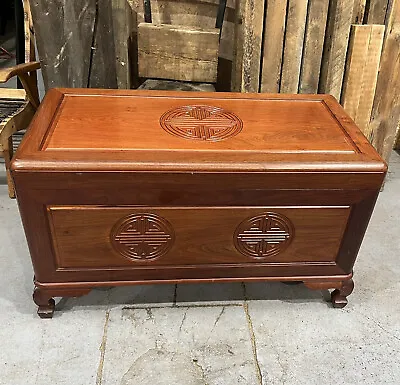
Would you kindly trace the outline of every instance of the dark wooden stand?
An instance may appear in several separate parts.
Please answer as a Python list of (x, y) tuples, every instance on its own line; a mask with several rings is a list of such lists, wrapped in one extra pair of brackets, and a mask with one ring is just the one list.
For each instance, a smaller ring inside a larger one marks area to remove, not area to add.
[(309, 288), (315, 290), (322, 290), (335, 289), (331, 294), (331, 301), (334, 308), (344, 308), (348, 303), (347, 298), (352, 292), (354, 288), (354, 283), (352, 278), (345, 281), (333, 282), (304, 282), (304, 285)]
[[(52, 318), (55, 310), (55, 302), (54, 297), (79, 297), (88, 294), (91, 290), (91, 288), (50, 289), (47, 289), (36, 286), (33, 293), (33, 299), (38, 308), (37, 313), (40, 318)], [(313, 290), (325, 290), (334, 289), (331, 294), (331, 301), (334, 308), (344, 308), (348, 303), (347, 298), (352, 292), (354, 288), (354, 283), (352, 278), (345, 281), (330, 282), (324, 281), (307, 281), (303, 282), (306, 287)], [(298, 284), (303, 283), (300, 281), (284, 281), (285, 284)], [(129, 282), (126, 283), (128, 286)]]
[(54, 290), (39, 288), (41, 287), (35, 287), (33, 294), (33, 299), (35, 303), (38, 307), (37, 313), (41, 319), (48, 318), (52, 318), (55, 310), (55, 301), (53, 297), (79, 297), (88, 294), (91, 290), (90, 288), (80, 289), (73, 289), (75, 288), (67, 289), (52, 289)]

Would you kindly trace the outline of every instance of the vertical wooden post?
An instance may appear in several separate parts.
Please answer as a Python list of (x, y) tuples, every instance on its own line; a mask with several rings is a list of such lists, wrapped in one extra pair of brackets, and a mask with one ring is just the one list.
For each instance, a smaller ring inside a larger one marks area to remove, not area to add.
[(370, 121), (373, 104), (379, 70), (379, 66), (382, 52), (382, 48), (385, 29), (385, 26), (381, 25), (371, 25), (371, 30), (366, 61), (364, 68), (360, 93), (359, 103), (356, 115), (354, 119), (356, 123), (366, 136), (370, 137), (369, 126), (369, 121)]
[(235, 0), (235, 8), (236, 12), (235, 14), (234, 31), (233, 35), (234, 39), (233, 52), (232, 73), (231, 86), (232, 91), (237, 92), (241, 92), (241, 84), (243, 65), (242, 59), (243, 57), (243, 35), (242, 28), (243, 30), (242, 22), (243, 24), (242, 15), (243, 7), (242, 0)]
[(317, 93), (318, 89), (322, 56), (327, 18), (329, 0), (309, 0), (307, 20), (303, 55), (300, 78), (299, 93)]
[(130, 64), (132, 45), (133, 32), (134, 30), (133, 23), (134, 19), (132, 9), (126, 0), (112, 0), (112, 10), (113, 32), (116, 60), (117, 87), (123, 89), (131, 88), (131, 68)]
[(371, 32), (371, 26), (367, 25), (352, 25), (350, 37), (348, 55), (343, 85), (341, 102), (347, 113), (354, 119), (355, 119), (357, 112), (362, 89), (364, 69), (368, 62), (366, 62)]
[(243, 3), (240, 6), (241, 17), (242, 23), (237, 31), (241, 35), (238, 40), (242, 42), (242, 48), (236, 52), (236, 61), (240, 61), (243, 62), (235, 67), (236, 71), (240, 68), (240, 87), (237, 87), (243, 92), (259, 92), (261, 60), (261, 52), (263, 28), (264, 14), (264, 0), (242, 0)]
[(366, 20), (368, 24), (385, 24), (386, 14), (387, 14), (388, 4), (391, 0), (369, 0), (368, 2), (368, 6), (366, 10)]
[(89, 71), (88, 87), (95, 88), (117, 88), (117, 73), (114, 36), (112, 7), (111, 0), (106, 0), (108, 1), (96, 2), (96, 13), (92, 48), (92, 52)]
[(88, 83), (92, 42), (96, 13), (96, 0), (77, 0), (73, 2), (67, 2), (60, 0), (49, 1), (35, 0), (30, 1), (37, 46), (42, 66), (42, 73), (46, 89), (57, 87), (87, 87)]
[(286, 24), (286, 30), (284, 52), (283, 56), (282, 73), (280, 89), (280, 93), (297, 93), (299, 85), (301, 64), (303, 51), (308, 0), (289, 0)]
[[(121, 67), (127, 57), (128, 46), (126, 41), (127, 29), (129, 22), (129, 13), (118, 12), (125, 7), (130, 7), (126, 0), (76, 0), (72, 1), (58, 0), (30, 0), (31, 9), (37, 45), (42, 66), (42, 72), (46, 89), (54, 87), (97, 87), (106, 88), (129, 87), (128, 71)], [(117, 16), (112, 12), (117, 10)], [(121, 35), (126, 35), (123, 39)]]
[(261, 92), (278, 93), (279, 91), (281, 75), (285, 29), (286, 20), (287, 2), (286, 0), (268, 0), (265, 5), (266, 7), (263, 38), (262, 68), (261, 81)]
[[(368, 0), (355, 0), (354, 3), (353, 13), (352, 22), (354, 24), (362, 24), (363, 22), (366, 9), (366, 1)], [(388, 0), (384, 0), (386, 1)]]
[(325, 41), (321, 72), (319, 92), (333, 95), (336, 99), (340, 100), (347, 51), (348, 45), (348, 41), (353, 14), (354, 0), (331, 0), (328, 13), (327, 35)]

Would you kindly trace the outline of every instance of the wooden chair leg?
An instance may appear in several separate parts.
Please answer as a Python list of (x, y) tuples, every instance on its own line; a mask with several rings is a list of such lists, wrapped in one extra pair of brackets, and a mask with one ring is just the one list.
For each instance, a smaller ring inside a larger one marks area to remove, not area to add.
[(8, 187), (9, 197), (13, 199), (14, 197), (15, 199), (15, 191), (13, 182), (11, 177), (10, 168), (11, 161), (13, 154), (13, 145), (12, 136), (10, 136), (7, 141), (3, 145), (3, 155), (5, 162), (6, 171)]

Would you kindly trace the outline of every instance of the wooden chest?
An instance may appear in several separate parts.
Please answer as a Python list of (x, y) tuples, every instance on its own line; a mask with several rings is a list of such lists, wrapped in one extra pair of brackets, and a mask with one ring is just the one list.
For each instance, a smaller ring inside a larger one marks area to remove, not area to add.
[(77, 296), (89, 292), (92, 287), (164, 282), (235, 281), (271, 280), (303, 282), (312, 289), (333, 289), (332, 300), (335, 307), (344, 307), (353, 288), (352, 269), (386, 171), (386, 165), (333, 97), (323, 95), (295, 96), (255, 94), (77, 90), (59, 89), (48, 93), (13, 161), (12, 170), (18, 201), (35, 271), (34, 299), (41, 317), (51, 317), (54, 309), (53, 296)]

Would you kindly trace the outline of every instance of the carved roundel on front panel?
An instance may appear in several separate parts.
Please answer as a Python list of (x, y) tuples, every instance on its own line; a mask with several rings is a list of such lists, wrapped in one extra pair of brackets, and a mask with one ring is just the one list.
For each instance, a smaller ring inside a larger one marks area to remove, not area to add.
[(164, 255), (170, 250), (173, 245), (175, 237), (174, 231), (171, 225), (166, 219), (154, 214), (134, 214), (123, 218), (115, 224), (111, 232), (111, 242), (115, 250), (125, 257), (135, 260), (148, 260), (155, 259)]
[(290, 220), (281, 214), (269, 212), (256, 216), (245, 219), (237, 228), (234, 235), (234, 243), (237, 250), (247, 256), (255, 258), (262, 258), (276, 256), (287, 248), (294, 238), (294, 227)]
[(235, 136), (242, 130), (243, 124), (240, 118), (233, 113), (217, 107), (205, 105), (188, 105), (175, 108), (162, 115), (160, 119), (160, 125), (166, 131), (171, 134), (185, 139), (217, 142)]

